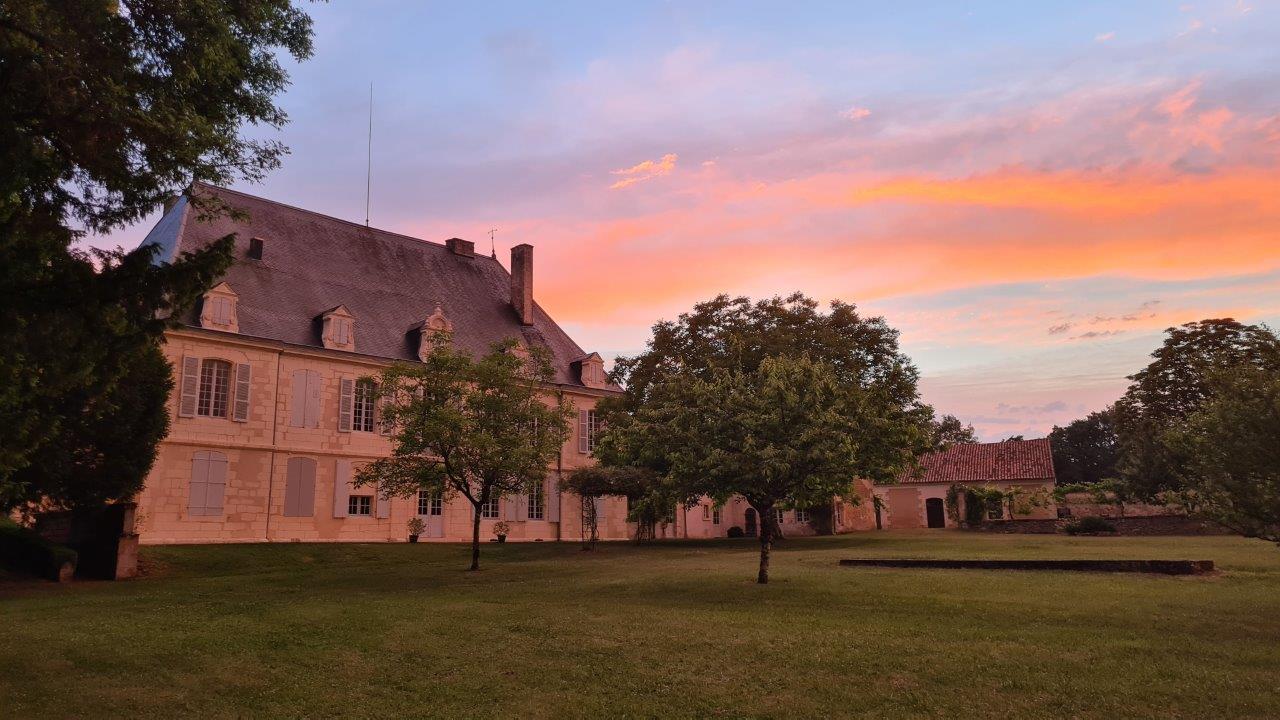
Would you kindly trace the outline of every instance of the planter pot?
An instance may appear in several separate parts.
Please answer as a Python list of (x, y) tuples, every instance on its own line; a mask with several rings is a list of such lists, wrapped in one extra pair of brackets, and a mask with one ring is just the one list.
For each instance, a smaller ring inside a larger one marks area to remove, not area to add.
[(411, 543), (417, 543), (419, 539), (419, 535), (414, 534), (416, 535), (409, 535), (407, 540)]
[(507, 535), (498, 535), (496, 540), (500, 543), (505, 543)]

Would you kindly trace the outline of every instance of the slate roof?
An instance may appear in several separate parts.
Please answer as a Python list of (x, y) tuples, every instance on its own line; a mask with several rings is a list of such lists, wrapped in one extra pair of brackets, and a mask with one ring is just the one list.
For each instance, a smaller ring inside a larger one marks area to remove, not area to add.
[[(365, 226), (223, 188), (198, 183), (191, 192), (214, 194), (247, 217), (237, 219), (224, 215), (210, 221), (201, 220), (184, 195), (142, 242), (161, 245), (160, 260), (167, 260), (235, 232), (235, 262), (222, 279), (238, 294), (238, 334), (303, 346), (322, 347), (320, 314), (341, 304), (354, 316), (357, 354), (386, 359), (417, 361), (417, 329), (439, 306), (454, 328), (454, 344), (475, 354), (484, 353), (493, 342), (512, 337), (550, 350), (557, 384), (583, 386), (570, 362), (586, 354), (535, 301), (533, 325), (523, 326), (510, 302), (510, 273), (495, 259), (483, 255), (459, 256), (444, 245)], [(250, 238), (261, 238), (265, 246), (261, 261), (247, 257)], [(199, 327), (199, 308), (193, 308), (181, 319), (187, 325)]]
[(1019, 480), (1042, 480), (1053, 481), (1055, 477), (1049, 439), (1015, 440), (993, 443), (956, 444), (944, 450), (926, 454), (920, 458), (918, 469), (907, 471), (899, 476), (898, 482), (904, 484), (937, 483), (976, 483)]

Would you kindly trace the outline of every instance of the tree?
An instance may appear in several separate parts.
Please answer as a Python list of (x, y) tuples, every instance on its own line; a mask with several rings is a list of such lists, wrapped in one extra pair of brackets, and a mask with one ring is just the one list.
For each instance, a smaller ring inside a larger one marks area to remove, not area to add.
[(933, 449), (942, 450), (956, 444), (977, 443), (978, 439), (973, 426), (964, 424), (954, 415), (947, 414), (931, 422)]
[[(614, 496), (626, 497), (628, 506), (628, 521), (636, 524), (635, 543), (655, 539), (658, 525), (666, 525), (675, 522), (675, 506), (689, 503), (689, 498), (682, 495), (670, 478), (661, 476), (646, 468), (632, 466), (610, 467), (598, 464), (572, 470), (561, 483), (561, 488), (575, 494), (587, 502), (601, 497)], [(592, 527), (590, 537), (597, 537)]]
[(1246, 369), (1216, 376), (1215, 391), (1201, 407), (1190, 415), (1186, 424), (1174, 432), (1170, 440), (1188, 460), (1182, 475), (1186, 483), (1185, 494), (1195, 508), (1220, 524), (1244, 535), (1280, 543), (1280, 372), (1255, 369)]
[[(57, 454), (41, 451), (82, 421), (66, 399), (80, 397), (88, 408), (106, 407), (115, 384), (125, 378), (128, 363), (159, 341), (165, 322), (194, 301), (225, 268), (230, 256), (230, 240), (172, 263), (166, 271), (144, 272), (153, 257), (153, 248), (103, 258), (71, 249), (84, 230), (107, 231), (137, 220), (196, 179), (224, 183), (240, 178), (254, 181), (278, 164), (284, 146), (239, 137), (244, 123), (278, 128), (286, 117), (272, 102), (288, 81), (275, 49), (303, 59), (311, 53), (309, 18), (283, 0), (252, 0), (232, 4), (215, 0), (180, 0), (55, 3), (16, 0), (0, 4), (0, 70), (5, 99), (0, 105), (0, 298), (0, 496), (7, 504), (36, 491), (43, 474), (31, 463)], [(17, 487), (15, 473), (25, 469), (26, 487)], [(138, 418), (143, 436), (155, 418)], [(195, 199), (205, 214), (220, 208)]]
[(452, 346), (442, 334), (422, 364), (398, 364), (381, 373), (378, 389), (383, 403), (383, 421), (392, 425), (392, 454), (367, 465), (355, 476), (355, 486), (376, 485), (381, 497), (412, 497), (419, 491), (433, 492), (447, 499), (459, 494), (472, 505), (472, 571), (479, 569), (481, 515), (483, 506), (506, 495), (538, 491), (567, 437), (571, 405), (562, 395), (548, 396), (547, 388), (554, 376), (546, 351), (538, 346), (524, 350), (514, 339), (494, 344), (486, 355), (476, 359)]
[(1116, 477), (1116, 468), (1119, 457), (1119, 444), (1114, 425), (1111, 407), (1071, 422), (1064, 427), (1054, 426), (1049, 435), (1057, 484), (1092, 484)]
[(1187, 445), (1170, 441), (1173, 435), (1182, 430), (1188, 419), (1211, 399), (1221, 375), (1253, 371), (1280, 372), (1280, 339), (1266, 326), (1242, 324), (1228, 318), (1202, 320), (1166, 330), (1168, 337), (1152, 355), (1154, 359), (1146, 368), (1129, 377), (1132, 383), (1114, 407), (1114, 420), (1121, 447), (1119, 474), (1140, 497), (1149, 498), (1167, 490), (1180, 490), (1183, 486), (1183, 471), (1193, 459), (1184, 454)]

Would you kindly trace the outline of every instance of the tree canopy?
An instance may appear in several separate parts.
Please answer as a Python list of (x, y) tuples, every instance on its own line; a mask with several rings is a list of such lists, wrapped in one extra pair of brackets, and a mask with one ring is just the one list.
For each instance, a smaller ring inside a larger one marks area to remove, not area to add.
[(479, 570), (481, 508), (491, 500), (538, 490), (567, 437), (571, 405), (562, 395), (549, 395), (546, 388), (554, 376), (546, 351), (537, 347), (526, 350), (512, 340), (498, 343), (479, 359), (454, 348), (442, 334), (421, 364), (396, 364), (379, 377), (378, 392), (383, 404), (382, 418), (392, 428), (392, 454), (363, 467), (353, 482), (357, 485), (376, 485), (381, 497), (413, 497), (420, 489), (448, 498), (460, 495), (471, 504), (473, 528), (471, 570)]
[(1057, 484), (1091, 484), (1116, 478), (1119, 455), (1119, 445), (1110, 407), (1071, 422), (1064, 427), (1054, 426), (1049, 435)]
[[(195, 180), (225, 183), (238, 179), (255, 180), (277, 165), (284, 148), (277, 142), (245, 139), (240, 132), (246, 124), (278, 128), (287, 118), (272, 100), (288, 82), (277, 49), (301, 60), (311, 53), (311, 20), (284, 0), (252, 0), (233, 4), (216, 0), (183, 0), (53, 3), (18, 0), (0, 4), (0, 79), (5, 99), (0, 105), (0, 298), (0, 479), (0, 502), (6, 507), (35, 494), (55, 503), (74, 504), (79, 499), (59, 496), (59, 485), (39, 486), (40, 479), (57, 477), (60, 467), (32, 468), (38, 458), (55, 459), (50, 443), (65, 442), (84, 425), (84, 416), (111, 406), (116, 383), (127, 382), (128, 365), (149, 355), (169, 319), (196, 300), (227, 267), (232, 246), (230, 238), (161, 267), (152, 267), (154, 247), (101, 255), (72, 248), (85, 230), (107, 231), (138, 220)], [(151, 437), (156, 418), (136, 417), (138, 437)], [(221, 208), (204, 203), (201, 214), (217, 213)]]
[(957, 444), (977, 443), (978, 439), (975, 429), (971, 424), (965, 424), (954, 415), (946, 414), (931, 422), (931, 440), (934, 449), (941, 450)]
[(1114, 407), (1114, 421), (1121, 446), (1120, 475), (1140, 496), (1150, 497), (1166, 490), (1180, 490), (1183, 486), (1182, 473), (1192, 459), (1185, 455), (1186, 445), (1170, 442), (1171, 434), (1181, 430), (1191, 415), (1201, 409), (1218, 388), (1218, 378), (1225, 374), (1255, 371), (1280, 372), (1280, 339), (1266, 326), (1243, 324), (1228, 318), (1203, 320), (1168, 329), (1165, 341), (1152, 355), (1153, 361), (1144, 369), (1129, 377), (1132, 383)]

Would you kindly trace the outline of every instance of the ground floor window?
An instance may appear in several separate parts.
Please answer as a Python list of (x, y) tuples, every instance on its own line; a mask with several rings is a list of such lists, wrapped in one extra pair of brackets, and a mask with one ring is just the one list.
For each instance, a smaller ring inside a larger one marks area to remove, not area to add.
[(495, 497), (488, 500), (481, 505), (481, 517), (487, 519), (497, 519), (500, 515), (500, 499)]
[(353, 516), (368, 516), (372, 515), (372, 495), (350, 495), (348, 501), (348, 515)]
[(810, 520), (810, 512), (806, 509), (798, 509), (794, 511), (794, 520), (798, 523), (808, 523)]
[(715, 526), (721, 524), (722, 515), (721, 514), (721, 509), (719, 506), (715, 506), (712, 510), (712, 521)]
[(711, 507), (707, 504), (702, 504), (702, 510), (703, 520), (707, 521), (711, 519)]
[(780, 509), (774, 509), (774, 517), (775, 523), (779, 525), (783, 524), (784, 520), (784, 510)]
[(528, 493), (528, 511), (527, 515), (529, 520), (540, 520), (544, 519), (544, 506), (542, 488), (535, 488), (532, 492)]
[(421, 516), (437, 516), (442, 515), (442, 498), (440, 494), (429, 491), (423, 490), (418, 492), (417, 505), (417, 514)]

